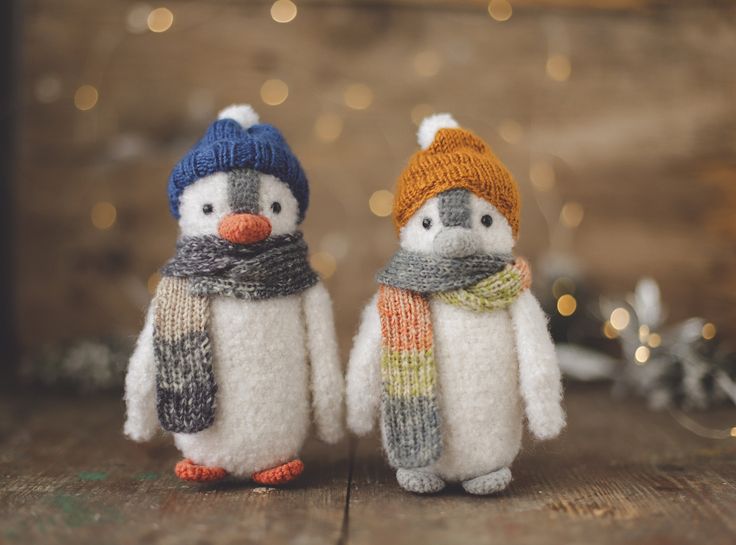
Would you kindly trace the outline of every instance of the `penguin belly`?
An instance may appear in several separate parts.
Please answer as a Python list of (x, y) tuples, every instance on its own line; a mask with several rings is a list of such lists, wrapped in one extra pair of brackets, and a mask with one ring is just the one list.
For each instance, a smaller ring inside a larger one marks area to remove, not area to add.
[(431, 307), (437, 375), (443, 449), (441, 457), (430, 469), (446, 481), (461, 481), (486, 474), (510, 465), (518, 453), (521, 445), (523, 416), (518, 381), (518, 364), (513, 327), (510, 314), (506, 310), (478, 313), (433, 300)]
[(211, 301), (210, 334), (213, 356), (213, 367), (217, 388), (214, 424), (197, 434), (174, 434), (176, 444), (184, 456), (201, 465), (223, 468), (233, 475), (249, 477), (254, 472), (275, 467), (296, 458), (307, 435), (310, 419), (307, 358), (301, 296), (294, 295), (259, 301), (246, 301), (229, 297), (216, 297)]

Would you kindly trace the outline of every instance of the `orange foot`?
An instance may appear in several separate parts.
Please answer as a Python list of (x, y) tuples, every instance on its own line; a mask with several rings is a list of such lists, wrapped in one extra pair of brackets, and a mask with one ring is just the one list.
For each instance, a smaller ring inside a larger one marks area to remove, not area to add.
[(303, 461), (296, 459), (285, 464), (269, 469), (254, 473), (251, 478), (254, 482), (265, 485), (278, 485), (286, 483), (295, 479), (303, 472), (304, 466)]
[(189, 459), (183, 459), (175, 465), (175, 473), (178, 478), (186, 481), (199, 482), (210, 482), (219, 480), (225, 477), (227, 473), (223, 468), (215, 467), (209, 467), (196, 464)]

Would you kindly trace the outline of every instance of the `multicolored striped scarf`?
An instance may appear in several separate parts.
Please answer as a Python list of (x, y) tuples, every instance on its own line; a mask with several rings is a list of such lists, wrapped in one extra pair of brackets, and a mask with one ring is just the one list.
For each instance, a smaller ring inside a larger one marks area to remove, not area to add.
[(307, 246), (300, 233), (272, 237), (250, 245), (234, 244), (215, 236), (193, 237), (182, 239), (177, 246), (177, 254), (162, 270), (162, 278), (158, 285), (154, 301), (153, 340), (156, 365), (156, 397), (158, 417), (163, 430), (179, 433), (195, 433), (210, 427), (214, 421), (217, 386), (214, 374), (211, 341), (209, 333), (210, 301), (213, 296), (225, 296), (248, 300), (259, 300), (300, 293), (315, 284), (319, 279), (307, 260)]
[(508, 308), (524, 289), (530, 288), (531, 280), (530, 268), (525, 260), (518, 259), (512, 263), (508, 263), (500, 270), (466, 287), (426, 293), (422, 293), (386, 283), (391, 280), (386, 274), (378, 276), (382, 281), (378, 294), (378, 306), (382, 336), (381, 371), (383, 389), (381, 408), (383, 440), (390, 464), (396, 468), (416, 468), (430, 465), (438, 460), (442, 451), (441, 427), (437, 395), (437, 372), (433, 349), (433, 332), (429, 302), (434, 299), (475, 312), (489, 312)]

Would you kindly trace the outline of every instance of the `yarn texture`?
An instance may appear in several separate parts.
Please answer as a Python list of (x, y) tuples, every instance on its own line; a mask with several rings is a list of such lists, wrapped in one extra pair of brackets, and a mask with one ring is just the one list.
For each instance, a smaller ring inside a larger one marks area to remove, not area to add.
[(400, 230), (425, 201), (447, 190), (460, 188), (468, 190), (491, 203), (505, 216), (512, 229), (514, 237), (518, 237), (520, 209), (520, 198), (517, 186), (510, 172), (496, 157), (484, 141), (470, 131), (459, 128), (441, 128), (436, 132), (433, 143), (427, 148), (416, 152), (410, 159), (408, 165), (399, 177), (396, 187), (393, 214), (393, 218), (396, 229)]
[(531, 285), (529, 266), (521, 259), (518, 265), (508, 264), (504, 269), (469, 287), (434, 293), (427, 297), (414, 291), (386, 284), (380, 285), (377, 302), (381, 324), (382, 347), (381, 358), (381, 372), (383, 388), (381, 407), (384, 445), (391, 465), (397, 468), (419, 468), (437, 462), (442, 452), (442, 435), (436, 391), (437, 377), (433, 346), (432, 319), (429, 304), (429, 298), (436, 298), (448, 304), (478, 312), (488, 312), (508, 308), (523, 290)]

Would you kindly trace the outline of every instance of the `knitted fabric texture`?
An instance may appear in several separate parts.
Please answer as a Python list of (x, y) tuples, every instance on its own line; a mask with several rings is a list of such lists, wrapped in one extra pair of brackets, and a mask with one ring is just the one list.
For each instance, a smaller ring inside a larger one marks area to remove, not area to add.
[(237, 168), (249, 168), (262, 173), (273, 175), (288, 185), (299, 206), (299, 221), (303, 220), (308, 205), (309, 191), (307, 178), (298, 160), (291, 150), (281, 133), (273, 126), (266, 124), (257, 124), (245, 129), (234, 119), (220, 119), (211, 124), (204, 136), (174, 167), (169, 177), (168, 192), (170, 211), (175, 218), (179, 219), (179, 200), (185, 188), (199, 179), (220, 172), (228, 172)]
[(457, 128), (445, 128), (438, 131), (433, 142), (427, 149), (416, 152), (411, 158), (408, 165), (398, 179), (393, 210), (393, 219), (397, 231), (406, 224), (410, 217), (422, 206), (424, 202), (445, 191), (457, 188), (467, 189), (496, 207), (509, 223), (514, 237), (518, 237), (520, 208), (520, 198), (517, 185), (509, 171), (493, 153), (483, 140), (468, 130)]
[(176, 433), (195, 433), (211, 426), (214, 420), (217, 387), (212, 364), (212, 355), (209, 331), (210, 301), (212, 296), (226, 296), (252, 300), (260, 300), (300, 293), (317, 283), (318, 278), (307, 261), (307, 247), (300, 233), (270, 238), (260, 243), (248, 245), (233, 244), (214, 236), (184, 238), (177, 246), (177, 254), (162, 270), (163, 277), (158, 286), (154, 302), (155, 308), (153, 335), (156, 375), (157, 412), (162, 429)]
[(530, 283), (529, 266), (521, 259), (515, 264), (507, 264), (502, 270), (471, 286), (427, 295), (399, 287), (383, 284), (379, 287), (377, 304), (380, 318), (382, 342), (381, 359), (382, 396), (381, 407), (383, 440), (390, 464), (396, 468), (415, 468), (424, 467), (438, 461), (442, 451), (441, 425), (437, 397), (437, 373), (433, 350), (433, 333), (429, 300), (436, 297), (447, 303), (478, 312), (506, 309)]

